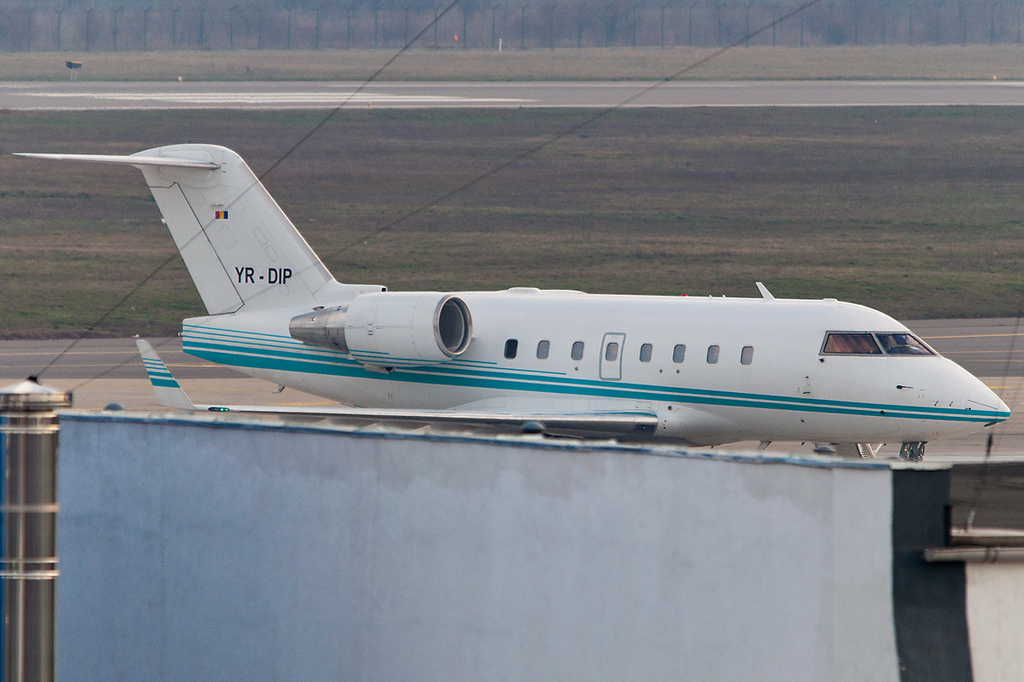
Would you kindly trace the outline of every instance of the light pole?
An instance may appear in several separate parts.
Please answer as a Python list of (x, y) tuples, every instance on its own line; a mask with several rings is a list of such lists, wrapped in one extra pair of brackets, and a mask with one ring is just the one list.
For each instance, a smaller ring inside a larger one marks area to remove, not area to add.
[(639, 4), (635, 4), (630, 10), (630, 14), (632, 15), (631, 28), (631, 37), (632, 47), (636, 49), (637, 41), (637, 29), (639, 22)]
[(351, 48), (354, 40), (351, 18), (352, 7), (350, 4), (346, 10), (346, 16), (347, 20), (346, 29), (346, 49)]
[(434, 5), (434, 14), (433, 29), (434, 49), (437, 50), (438, 48), (438, 25), (439, 7)]
[(881, 35), (882, 41), (882, 45), (886, 46), (886, 34), (887, 12), (890, 0), (883, 0), (879, 2), (881, 8), (882, 26), (881, 24), (882, 31)]
[(688, 32), (687, 45), (692, 47), (692, 16), (693, 10), (697, 3), (695, 2), (688, 5)]
[(521, 49), (525, 51), (525, 12), (529, 4), (521, 5)]
[(118, 13), (124, 11), (123, 7), (113, 9), (112, 14), (112, 25), (111, 29), (112, 39), (112, 48), (114, 52), (117, 52), (118, 23)]
[(660, 4), (660, 48), (663, 50), (665, 47), (664, 32), (665, 34), (665, 10), (667, 6), (666, 4)]
[(547, 16), (549, 29), (549, 49), (553, 49), (554, 45), (554, 17), (557, 10), (557, 6), (553, 4), (548, 4), (542, 9)]
[[(801, 48), (804, 47), (804, 23), (805, 19), (804, 15), (804, 11), (799, 12), (799, 45)], [(883, 16), (883, 26), (884, 24), (884, 14)], [(884, 38), (883, 43), (884, 45)]]
[(908, 45), (913, 47), (913, 26), (914, 6), (914, 2), (907, 2), (908, 14)]
[[(727, 7), (725, 2), (715, 2), (718, 30), (717, 45), (721, 46), (723, 42), (723, 17), (724, 11)], [(802, 23), (801, 25), (801, 47), (802, 45)], [(802, 19), (802, 12), (801, 14), (801, 21)]]
[(1021, 43), (1021, 26), (1022, 4), (1024, 4), (1021, 0), (1019, 0), (1015, 3), (1017, 10), (1017, 44), (1020, 45)]
[(577, 4), (577, 48), (580, 49), (582, 44), (583, 18), (584, 8), (583, 1)]
[(91, 44), (91, 31), (90, 33), (91, 16), (94, 10), (94, 7), (89, 7), (85, 13), (85, 25), (84, 29), (85, 35), (85, 51), (89, 53)]
[(287, 9), (287, 30), (286, 49), (290, 51), (292, 48), (291, 44), (292, 34), (292, 13), (295, 6), (288, 6)]
[(172, 50), (177, 48), (177, 25), (178, 15), (182, 8), (179, 7), (172, 10)]
[(942, 40), (941, 35), (941, 7), (945, 4), (945, 0), (936, 0), (935, 5), (936, 9), (935, 24), (935, 40), (936, 44), (941, 44)]
[(229, 49), (234, 50), (233, 30), (234, 26), (234, 15), (239, 6), (240, 5), (236, 5), (229, 7)]
[(968, 27), (967, 10), (971, 3), (971, 0), (959, 0), (958, 5), (961, 21), (962, 19), (962, 42), (965, 47), (967, 45), (968, 35)]
[(613, 32), (611, 22), (611, 17), (612, 5), (605, 5), (605, 47), (608, 47), (612, 41), (614, 33)]
[(751, 9), (757, 0), (748, 0), (746, 7), (745, 42), (745, 47), (749, 47), (750, 23), (750, 13)]
[(315, 21), (315, 34), (314, 49), (319, 51), (320, 47), (320, 36), (321, 16), (323, 9), (321, 5), (316, 8)]
[(492, 49), (494, 49), (496, 42), (496, 10), (500, 7), (500, 3), (491, 6), (490, 8), (492, 13)]
[[(64, 7), (54, 9), (57, 16), (56, 34), (56, 38), (55, 42), (57, 51), (61, 51), (62, 47), (61, 45), (62, 21), (62, 14), (65, 9)], [(30, 16), (30, 25), (31, 23), (31, 14)]]

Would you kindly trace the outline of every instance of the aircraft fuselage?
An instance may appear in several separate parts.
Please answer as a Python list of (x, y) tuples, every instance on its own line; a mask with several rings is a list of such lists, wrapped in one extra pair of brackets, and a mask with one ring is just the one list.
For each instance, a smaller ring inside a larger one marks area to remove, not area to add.
[(473, 338), (461, 356), (424, 364), (382, 357), (376, 365), (358, 361), (350, 354), (302, 343), (290, 336), (287, 320), (309, 308), (211, 316), (184, 321), (184, 349), (194, 356), (233, 366), (251, 375), (357, 407), (541, 412), (650, 411), (660, 416), (655, 439), (710, 445), (751, 439), (838, 442), (913, 442), (966, 433), (1009, 416), (1007, 407), (984, 384), (950, 360), (937, 354), (829, 353), (823, 349), (827, 333), (910, 333), (892, 317), (863, 306), (831, 300), (806, 300), (600, 295), (523, 288), (505, 291), (456, 293), (472, 314)]

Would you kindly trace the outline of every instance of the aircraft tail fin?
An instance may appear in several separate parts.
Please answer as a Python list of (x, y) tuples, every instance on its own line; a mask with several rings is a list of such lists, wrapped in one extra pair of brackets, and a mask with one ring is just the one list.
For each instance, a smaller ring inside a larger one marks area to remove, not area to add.
[(132, 155), (18, 154), (33, 158), (85, 161), (131, 165), (141, 170), (209, 314), (233, 313), (241, 309), (258, 310), (337, 300), (338, 284), (239, 154), (218, 145), (182, 144), (149, 149)]
[(136, 344), (141, 356), (146, 370), (157, 397), (158, 402), (161, 406), (188, 411), (196, 411), (197, 409), (181, 388), (176, 380), (148, 342), (140, 338), (136, 338)]

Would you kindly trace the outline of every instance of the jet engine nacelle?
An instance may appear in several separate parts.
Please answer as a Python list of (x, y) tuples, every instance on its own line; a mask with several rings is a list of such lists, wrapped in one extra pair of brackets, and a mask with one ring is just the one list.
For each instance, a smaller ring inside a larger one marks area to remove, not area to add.
[(316, 310), (292, 318), (289, 325), (289, 334), (297, 340), (350, 354), (364, 364), (380, 367), (411, 366), (440, 363), (459, 356), (467, 350), (472, 337), (472, 321), (468, 307), (463, 300), (453, 295), (433, 292), (377, 292), (360, 295), (344, 306)]

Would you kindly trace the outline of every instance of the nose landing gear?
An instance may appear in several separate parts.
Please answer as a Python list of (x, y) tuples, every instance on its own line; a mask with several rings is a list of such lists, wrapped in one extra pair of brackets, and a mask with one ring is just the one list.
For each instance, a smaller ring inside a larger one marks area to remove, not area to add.
[(922, 461), (924, 457), (926, 442), (903, 442), (900, 451), (899, 458), (906, 461)]

